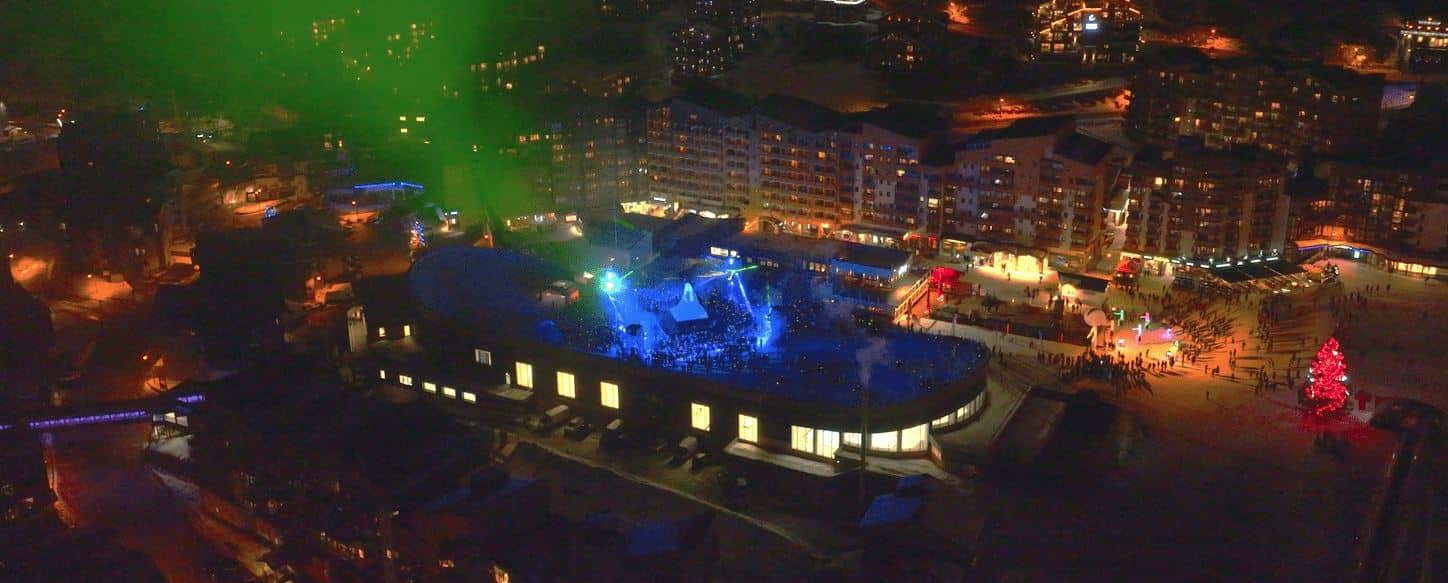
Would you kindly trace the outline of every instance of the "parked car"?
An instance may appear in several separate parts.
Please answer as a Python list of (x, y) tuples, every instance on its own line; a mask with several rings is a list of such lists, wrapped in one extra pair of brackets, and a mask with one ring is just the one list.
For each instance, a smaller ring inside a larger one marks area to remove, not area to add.
[(564, 435), (570, 439), (577, 441), (582, 441), (593, 431), (594, 427), (581, 417), (573, 417), (567, 424), (564, 430)]
[(530, 426), (537, 432), (542, 433), (546, 433), (550, 432), (563, 424), (568, 415), (569, 409), (566, 405), (558, 405), (547, 411), (530, 421)]
[(708, 466), (716, 463), (717, 459), (715, 454), (708, 452), (697, 452), (692, 456), (690, 470), (691, 473), (698, 473)]
[(600, 445), (607, 448), (618, 447), (627, 445), (633, 441), (633, 436), (625, 431), (622, 419), (614, 419), (605, 425), (602, 429), (602, 433), (600, 439)]
[(678, 466), (690, 460), (699, 448), (699, 439), (694, 436), (689, 436), (682, 439), (675, 447), (669, 461), (670, 465)]

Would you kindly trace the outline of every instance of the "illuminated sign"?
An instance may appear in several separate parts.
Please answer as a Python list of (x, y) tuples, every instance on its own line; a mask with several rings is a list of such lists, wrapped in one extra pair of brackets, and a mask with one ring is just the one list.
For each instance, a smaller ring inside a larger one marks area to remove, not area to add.
[(1099, 23), (1097, 20), (1097, 15), (1093, 14), (1088, 14), (1084, 25), (1084, 29), (1090, 31), (1097, 30), (1099, 27)]

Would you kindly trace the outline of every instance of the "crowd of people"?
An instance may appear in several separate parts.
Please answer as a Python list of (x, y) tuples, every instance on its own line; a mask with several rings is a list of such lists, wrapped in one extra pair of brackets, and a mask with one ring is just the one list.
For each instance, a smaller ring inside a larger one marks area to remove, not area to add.
[[(582, 309), (559, 321), (564, 343), (572, 348), (634, 362), (640, 366), (661, 368), (709, 377), (762, 390), (824, 400), (853, 400), (860, 385), (867, 385), (873, 397), (887, 401), (938, 387), (977, 369), (987, 353), (979, 345), (960, 339), (863, 328), (845, 315), (827, 313), (819, 303), (811, 301), (806, 289), (777, 295), (788, 296), (777, 305), (768, 305), (773, 294), (760, 293), (761, 305), (747, 307), (732, 286), (702, 286), (709, 295), (700, 294), (707, 319), (673, 323), (668, 310), (679, 301), (676, 293), (672, 300), (651, 289), (629, 290), (630, 297), (613, 297), (614, 302), (636, 302), (638, 309), (626, 308), (632, 319), (648, 323), (605, 322), (620, 304), (605, 305), (602, 314)], [(874, 338), (884, 339), (888, 349), (862, 359), (857, 353)], [(873, 384), (866, 368), (878, 373)]]

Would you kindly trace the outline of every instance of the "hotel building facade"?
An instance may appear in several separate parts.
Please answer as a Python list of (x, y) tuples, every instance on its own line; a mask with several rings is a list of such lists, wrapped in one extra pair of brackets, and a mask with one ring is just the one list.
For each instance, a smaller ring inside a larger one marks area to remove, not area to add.
[(1281, 158), (1255, 148), (1241, 148), (1231, 151), (1209, 150), (1197, 140), (1186, 139), (1173, 150), (1146, 148), (1136, 154), (1119, 183), (1125, 186), (1111, 198), (1110, 249), (1130, 256), (1207, 262), (1280, 256), (1289, 244), (1290, 201), (1285, 193), (1286, 167)]
[(982, 132), (955, 146), (952, 182), (959, 185), (952, 205), (945, 207), (946, 240), (981, 239), (1043, 250), (1051, 268), (1077, 270), (1089, 267), (1101, 251), (1102, 206), (1118, 166), (1112, 164), (1115, 150), (1111, 145), (1076, 131), (1075, 119), (1067, 115), (1018, 121), (1007, 128)]
[(1106, 63), (1132, 63), (1141, 47), (1142, 13), (1128, 0), (1049, 0), (1038, 5), (1034, 11), (1035, 29), (1030, 40), (1038, 56), (1045, 58), (1078, 60), (1083, 64)]
[(1166, 49), (1145, 58), (1131, 84), (1132, 99), (1127, 114), (1127, 135), (1144, 144), (1172, 148), (1179, 136), (1201, 137), (1208, 148), (1223, 149), (1249, 144), (1292, 159), (1305, 150), (1331, 153), (1352, 152), (1367, 149), (1377, 134), (1384, 83), (1383, 75), (1362, 75), (1343, 69), (1312, 64), (1280, 63), (1251, 58), (1210, 59), (1196, 49)]

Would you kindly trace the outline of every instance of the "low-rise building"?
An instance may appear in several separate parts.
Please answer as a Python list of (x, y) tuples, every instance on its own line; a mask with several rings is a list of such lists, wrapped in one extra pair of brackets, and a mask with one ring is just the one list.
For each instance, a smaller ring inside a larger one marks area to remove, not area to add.
[(856, 25), (865, 24), (866, 19), (872, 7), (869, 0), (813, 0), (811, 5), (815, 22), (830, 25)]
[(1410, 72), (1434, 72), (1448, 70), (1448, 25), (1436, 18), (1429, 17), (1403, 23), (1399, 28), (1397, 40), (1397, 49), (1398, 65), (1402, 70)]
[[(539, 292), (556, 279), (558, 269), (528, 257), (493, 249), (449, 248), (422, 256), (407, 276), (422, 317), (412, 344), (430, 354), (411, 356), (376, 346), (358, 363), (364, 377), (484, 416), (523, 406), (536, 411), (562, 411), (539, 419), (545, 425), (560, 416), (580, 416), (602, 427), (616, 421), (623, 431), (682, 439), (681, 448), (707, 448), (828, 477), (849, 470), (848, 453), (866, 447), (872, 456), (928, 458), (932, 433), (965, 426), (984, 408), (984, 349), (972, 342), (893, 331), (838, 335), (863, 317), (847, 309), (815, 310), (815, 295), (838, 285), (837, 295), (871, 312), (879, 312), (848, 290), (893, 285), (908, 276), (908, 253), (817, 239), (796, 238), (797, 245), (842, 245), (837, 254), (810, 262), (792, 249), (777, 250), (784, 238), (751, 238), (760, 248), (722, 241), (714, 244), (709, 257), (663, 262), (662, 271), (604, 272), (576, 303), (545, 302)], [(869, 400), (868, 421), (861, 409), (861, 399)]]
[(947, 33), (948, 17), (943, 10), (924, 4), (908, 5), (886, 15), (880, 22), (877, 36), (872, 42), (870, 53), (870, 66), (880, 70), (894, 72), (910, 72), (922, 70), (937, 60)]

